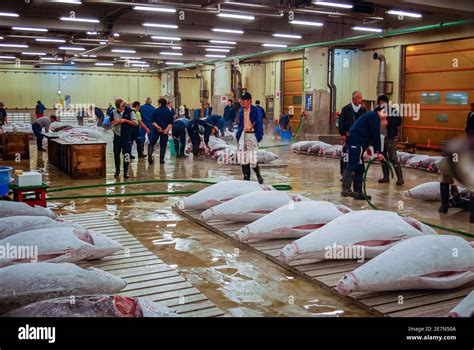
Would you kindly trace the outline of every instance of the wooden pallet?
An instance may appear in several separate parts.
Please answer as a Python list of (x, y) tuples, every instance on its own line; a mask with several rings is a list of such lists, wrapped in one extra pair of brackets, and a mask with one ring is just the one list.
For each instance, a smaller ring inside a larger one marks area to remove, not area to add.
[(122, 227), (118, 222), (112, 219), (104, 212), (61, 216), (62, 219), (77, 223), (96, 232), (103, 234), (123, 245), (124, 250), (113, 255), (90, 263), (80, 264), (85, 268), (92, 266), (111, 273), (127, 281), (127, 287), (117, 294), (132, 297), (143, 297), (167, 306), (186, 317), (211, 317), (224, 315), (224, 313), (195, 288), (173, 268), (166, 264)]
[[(375, 293), (361, 292), (355, 292), (346, 297), (342, 297), (334, 288), (343, 275), (358, 268), (362, 264), (349, 260), (336, 260), (328, 261), (304, 260), (291, 262), (289, 265), (281, 263), (277, 258), (282, 248), (294, 240), (290, 239), (270, 240), (247, 244), (239, 242), (235, 237), (235, 232), (244, 226), (244, 224), (219, 220), (202, 221), (198, 218), (202, 211), (189, 211), (179, 209), (176, 205), (172, 206), (178, 213), (213, 232), (231, 240), (235, 245), (249, 249), (259, 254), (307, 280), (323, 288), (369, 312), (377, 316), (396, 317), (443, 317), (468, 294), (474, 289), (474, 283), (459, 288), (444, 291), (422, 290), (391, 292), (379, 292)], [(400, 297), (404, 298), (403, 302), (399, 303)]]

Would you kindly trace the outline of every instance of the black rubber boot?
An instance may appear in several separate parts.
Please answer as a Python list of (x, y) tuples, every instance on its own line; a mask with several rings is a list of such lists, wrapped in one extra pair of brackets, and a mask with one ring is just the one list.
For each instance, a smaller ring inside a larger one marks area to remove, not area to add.
[(354, 190), (353, 195), (352, 197), (357, 200), (370, 200), (373, 198), (369, 195), (364, 195), (363, 190), (363, 181), (364, 173), (355, 173), (354, 175), (353, 182), (353, 186)]
[(138, 144), (137, 143), (137, 148), (138, 158), (141, 159), (146, 158), (146, 155), (144, 155), (144, 144), (142, 143)]
[(260, 169), (258, 165), (258, 163), (253, 169), (257, 177), (259, 184), (263, 184), (264, 182), (264, 180), (262, 176), (261, 177)]
[(165, 159), (166, 149), (167, 148), (161, 148), (160, 146), (160, 164), (165, 164), (164, 157)]
[(470, 223), (473, 224), (474, 224), (474, 192), (471, 192), (470, 195), (470, 203), (469, 207), (470, 215)]
[(351, 187), (353, 178), (353, 174), (351, 170), (346, 169), (343, 174), (342, 185), (342, 189), (341, 196), (344, 197), (348, 197), (352, 196), (353, 192), (352, 194)]
[(399, 186), (400, 186), (404, 185), (404, 181), (403, 174), (402, 170), (401, 165), (398, 164), (394, 166), (395, 174), (396, 172), (397, 180), (396, 185)]
[(383, 178), (378, 180), (378, 183), (389, 183), (390, 181), (390, 175), (389, 166), (384, 162), (382, 162), (382, 164)]
[(150, 144), (148, 146), (148, 160), (149, 164), (153, 164), (154, 162), (153, 157), (154, 145)]
[(242, 165), (242, 171), (244, 176), (243, 180), (249, 181), (250, 179), (251, 174), (250, 165), (248, 164), (246, 165)]
[(439, 209), (439, 212), (442, 213), (446, 214), (447, 213), (449, 208), (450, 190), (450, 184), (446, 183), (440, 183), (441, 206)]

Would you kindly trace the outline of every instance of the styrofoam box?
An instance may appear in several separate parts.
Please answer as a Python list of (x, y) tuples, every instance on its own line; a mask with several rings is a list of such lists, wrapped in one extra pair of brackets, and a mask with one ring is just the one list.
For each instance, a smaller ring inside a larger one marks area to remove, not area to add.
[(17, 186), (25, 187), (26, 186), (32, 186), (41, 185), (42, 183), (42, 177), (41, 173), (37, 172), (24, 172), (23, 174), (18, 176), (14, 174), (14, 181)]

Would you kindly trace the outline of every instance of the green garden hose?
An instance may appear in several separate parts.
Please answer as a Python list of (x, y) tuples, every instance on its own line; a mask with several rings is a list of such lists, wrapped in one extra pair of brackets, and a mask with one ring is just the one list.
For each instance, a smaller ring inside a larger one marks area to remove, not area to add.
[[(472, 238), (474, 238), (474, 233), (468, 232), (462, 230), (446, 227), (439, 225), (434, 224), (420, 220), (422, 223), (434, 228), (451, 232), (467, 237)], [(367, 202), (372, 209), (377, 210), (381, 210), (375, 206), (368, 197), (367, 194), (366, 186), (367, 180), (367, 175), (371, 165), (375, 163), (376, 159), (373, 159), (369, 161), (364, 174), (364, 178), (363, 189)], [(391, 171), (393, 178), (393, 165), (388, 161), (384, 161), (388, 164)], [(398, 214), (402, 217), (404, 215)]]

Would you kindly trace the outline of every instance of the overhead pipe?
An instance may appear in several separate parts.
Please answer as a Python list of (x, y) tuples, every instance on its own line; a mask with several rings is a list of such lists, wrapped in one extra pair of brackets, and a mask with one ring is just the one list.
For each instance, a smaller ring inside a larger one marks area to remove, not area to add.
[(206, 96), (205, 83), (204, 76), (201, 74), (196, 74), (196, 76), (200, 81), (200, 100), (203, 107), (206, 102)]
[(242, 95), (243, 91), (242, 84), (242, 78), (241, 73), (236, 65), (232, 65), (232, 75), (231, 79), (232, 87), (232, 91), (235, 99), (239, 99)]
[(335, 49), (331, 47), (328, 51), (328, 77), (328, 81), (327, 85), (329, 89), (330, 93), (330, 119), (329, 124), (333, 129), (335, 126), (336, 106), (337, 88), (334, 81), (335, 58)]
[(179, 84), (179, 72), (180, 71), (176, 70), (174, 72), (174, 82), (173, 87), (174, 85), (174, 92), (176, 110), (177, 108), (178, 110), (180, 105), (181, 107), (181, 94)]
[(379, 71), (378, 75), (376, 92), (378, 96), (382, 95), (386, 93), (386, 84), (387, 80), (386, 67), (386, 61), (385, 56), (376, 52), (372, 55), (374, 60), (379, 60)]

